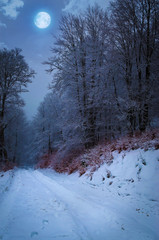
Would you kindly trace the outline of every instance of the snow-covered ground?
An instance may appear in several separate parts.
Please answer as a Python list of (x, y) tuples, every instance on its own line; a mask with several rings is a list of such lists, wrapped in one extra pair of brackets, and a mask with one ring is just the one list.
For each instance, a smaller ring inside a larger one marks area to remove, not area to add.
[(104, 164), (93, 174), (88, 172), (79, 178), (77, 173), (68, 176), (67, 174), (58, 174), (51, 170), (47, 170), (19, 169), (5, 173), (0, 173), (0, 240), (27, 240), (31, 239), (44, 240), (51, 240), (55, 239), (62, 240), (135, 240), (159, 240), (159, 189), (158, 185), (159, 175), (159, 150), (150, 150), (148, 151), (138, 150), (128, 152), (114, 153), (113, 163), (109, 166)]
[(2, 200), (2, 197), (4, 197), (4, 193), (7, 192), (8, 192), (9, 188), (10, 187), (13, 180), (14, 174), (14, 170), (9, 170), (11, 171), (4, 172), (6, 173), (0, 172), (0, 204)]

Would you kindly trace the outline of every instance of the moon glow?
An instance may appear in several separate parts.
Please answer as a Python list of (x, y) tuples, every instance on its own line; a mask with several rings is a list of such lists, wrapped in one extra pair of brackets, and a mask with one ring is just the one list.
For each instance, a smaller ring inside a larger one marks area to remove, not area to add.
[(39, 12), (35, 17), (34, 22), (37, 27), (41, 29), (43, 29), (49, 27), (50, 23), (51, 23), (51, 19), (50, 15), (46, 12)]

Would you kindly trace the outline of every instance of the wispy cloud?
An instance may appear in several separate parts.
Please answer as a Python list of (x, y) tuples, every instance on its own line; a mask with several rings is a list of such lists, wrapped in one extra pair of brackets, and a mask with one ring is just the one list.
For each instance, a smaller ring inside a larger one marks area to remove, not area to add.
[(0, 49), (7, 48), (8, 48), (6, 44), (4, 42), (0, 42)]
[(63, 10), (65, 12), (73, 13), (76, 14), (80, 12), (81, 11), (85, 10), (89, 5), (91, 6), (97, 3), (97, 4), (103, 8), (106, 8), (107, 7), (110, 0), (68, 0), (66, 3), (66, 4)]
[(0, 28), (6, 28), (7, 27), (5, 23), (2, 23), (0, 20)]
[(0, 0), (0, 10), (4, 15), (14, 19), (16, 19), (16, 17), (17, 17), (19, 13), (19, 9), (23, 7), (24, 6), (24, 2), (21, 0)]

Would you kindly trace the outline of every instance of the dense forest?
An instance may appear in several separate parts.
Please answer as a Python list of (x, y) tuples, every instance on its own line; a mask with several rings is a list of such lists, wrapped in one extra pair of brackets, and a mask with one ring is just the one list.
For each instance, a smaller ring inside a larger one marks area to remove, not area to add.
[(53, 40), (54, 44), (50, 47), (52, 56), (44, 62), (47, 72), (51, 75), (52, 81), (49, 87), (49, 92), (42, 101), (32, 122), (27, 122), (23, 108), (24, 103), (20, 93), (27, 91), (27, 86), (32, 80), (35, 74), (29, 67), (19, 49), (8, 50), (0, 48), (0, 163), (9, 162), (20, 164), (33, 163), (46, 154), (51, 154), (55, 151), (66, 152), (76, 151), (80, 149), (87, 149), (103, 141), (108, 141), (127, 134), (132, 136), (136, 132), (143, 132), (148, 129), (159, 127), (159, 97), (158, 93), (159, 89), (159, 0), (114, 0), (106, 11), (97, 5), (88, 8), (84, 13), (79, 15), (68, 14), (63, 16), (59, 24), (59, 34)]

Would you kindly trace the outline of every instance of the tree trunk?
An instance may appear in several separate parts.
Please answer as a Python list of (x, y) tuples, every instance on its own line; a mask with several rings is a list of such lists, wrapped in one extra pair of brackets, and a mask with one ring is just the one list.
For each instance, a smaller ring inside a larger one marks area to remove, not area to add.
[(0, 113), (0, 161), (2, 162), (7, 160), (7, 152), (5, 148), (5, 134), (4, 119), (5, 103), (6, 98), (6, 94), (3, 94), (2, 98), (1, 99), (1, 105), (2, 109)]
[(5, 148), (5, 144), (4, 129), (2, 125), (0, 127), (0, 162), (3, 162), (7, 160), (7, 152)]
[(146, 46), (146, 81), (145, 85), (146, 89), (145, 94), (145, 100), (143, 108), (143, 116), (142, 131), (145, 131), (148, 125), (149, 121), (149, 105), (148, 103), (150, 95), (149, 90), (150, 92), (150, 21), (151, 5), (151, 1), (149, 0), (147, 2), (147, 11), (146, 9), (147, 15), (147, 26), (146, 39), (147, 37)]

